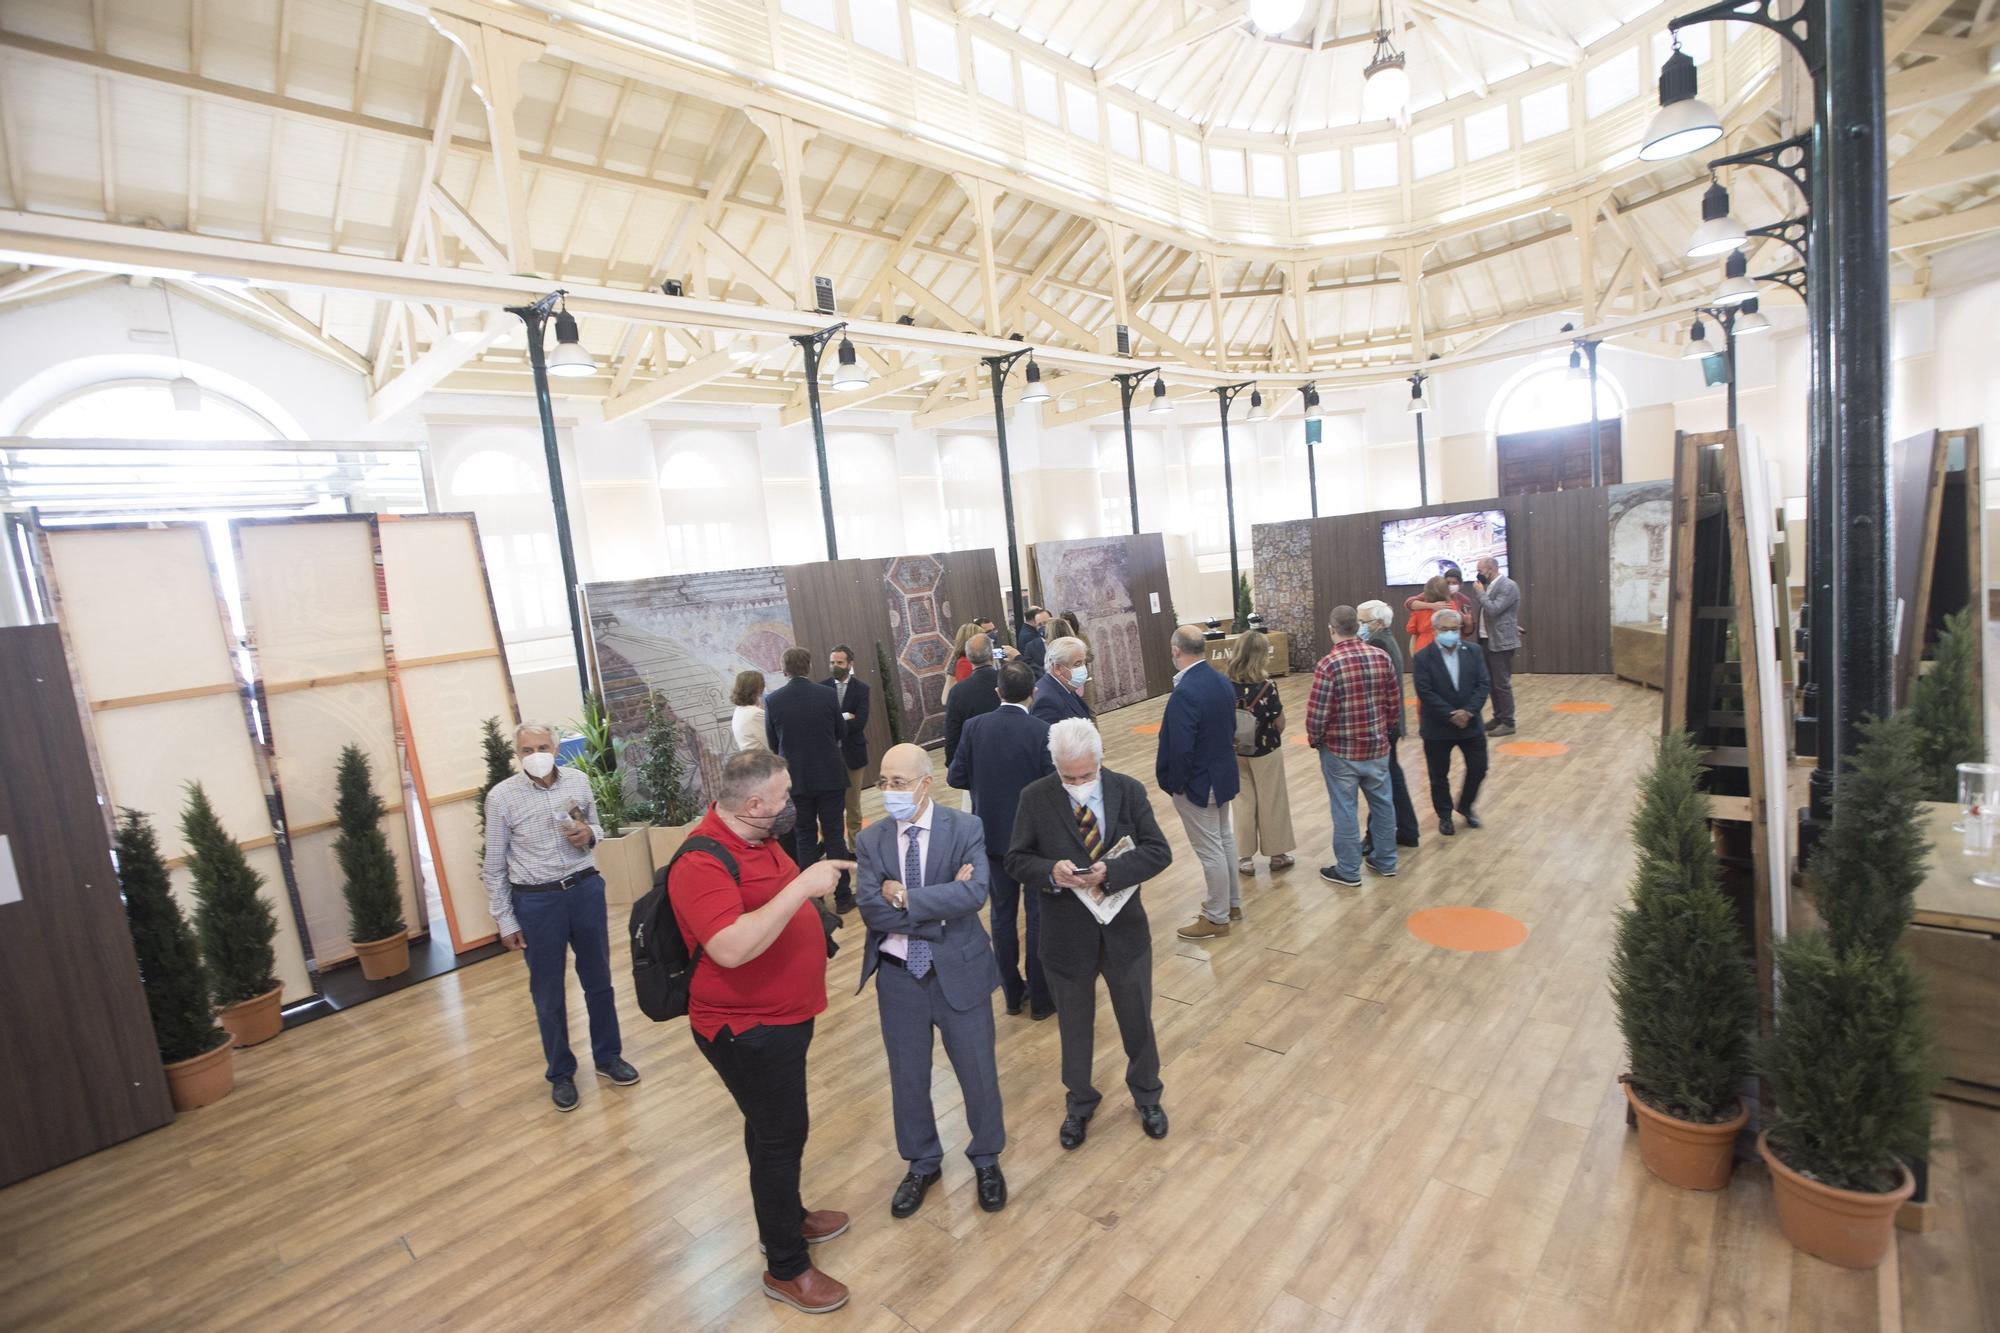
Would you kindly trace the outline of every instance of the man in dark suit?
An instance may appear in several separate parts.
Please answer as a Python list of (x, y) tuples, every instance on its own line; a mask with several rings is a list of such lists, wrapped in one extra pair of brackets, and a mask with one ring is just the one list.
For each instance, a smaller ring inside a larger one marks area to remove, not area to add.
[(1238, 857), (1230, 805), (1241, 785), (1234, 744), (1235, 691), (1208, 662), (1203, 631), (1198, 625), (1181, 625), (1172, 634), (1169, 653), (1176, 672), (1158, 736), (1155, 778), (1161, 790), (1171, 796), (1191, 848), (1202, 867), (1206, 889), (1204, 903), (1195, 920), (1177, 931), (1180, 938), (1199, 941), (1229, 936), (1232, 921), (1241, 919), (1239, 879), (1235, 869)]
[(903, 1219), (917, 1212), (927, 1191), (940, 1180), (942, 1150), (932, 1104), (932, 1033), (937, 1031), (959, 1082), (971, 1137), (966, 1150), (975, 1170), (980, 1207), (996, 1213), (1006, 1202), (1006, 1184), (997, 1161), (1005, 1140), (990, 994), (1002, 980), (978, 912), (986, 902), (988, 859), (982, 826), (973, 816), (938, 805), (931, 797), (932, 777), (928, 754), (915, 745), (899, 744), (883, 755), (879, 783), (887, 816), (864, 830), (858, 845), (858, 903), (867, 931), (860, 985), (874, 975), (890, 1075), (896, 1143), (909, 1169), (892, 1196), (891, 1215)]
[(1046, 673), (1036, 686), (1030, 712), (1050, 725), (1069, 719), (1092, 720), (1092, 713), (1082, 693), (1088, 679), (1087, 648), (1081, 639), (1063, 636), (1048, 644), (1045, 651)]
[[(1058, 1137), (1065, 1150), (1080, 1147), (1102, 1096), (1091, 1082), (1097, 977), (1105, 980), (1127, 1058), (1126, 1079), (1147, 1136), (1158, 1139), (1168, 1134), (1168, 1119), (1160, 1104), (1160, 1061), (1151, 1018), (1152, 958), (1150, 928), (1136, 888), (1169, 866), (1173, 855), (1154, 818), (1145, 788), (1136, 779), (1102, 768), (1102, 740), (1091, 722), (1070, 718), (1051, 727), (1049, 745), (1056, 772), (1029, 785), (1022, 793), (1007, 859), (1007, 871), (1028, 890), (1046, 893), (1040, 956), (1057, 1007), (1067, 1108)], [(1127, 889), (1135, 890), (1108, 923), (1101, 923), (1088, 905)], [(1132, 847), (1115, 856), (1109, 854), (1129, 837)]]
[(845, 791), (845, 829), (850, 845), (862, 827), (861, 797), (868, 758), (868, 747), (865, 730), (869, 717), (870, 689), (866, 681), (854, 674), (853, 650), (844, 644), (833, 649), (829, 656), (830, 677), (820, 683), (834, 691), (843, 723), (842, 756), (848, 771), (848, 781)]
[(1054, 1014), (1054, 1003), (1039, 958), (1041, 894), (1033, 890), (1026, 895), (1025, 959), (1017, 927), (1022, 888), (1005, 867), (1021, 793), (1030, 783), (1055, 772), (1047, 749), (1049, 725), (1028, 712), (1027, 704), (1034, 687), (1034, 675), (1024, 662), (1012, 661), (999, 670), (999, 707), (966, 722), (946, 778), (950, 786), (971, 792), (973, 812), (985, 828), (985, 843), (990, 863), (991, 929), (1008, 1015), (1019, 1015), (1026, 1001), (1032, 1019), (1043, 1020)]
[(957, 752), (963, 728), (968, 721), (999, 707), (996, 670), (992, 663), (991, 639), (985, 634), (976, 634), (966, 641), (964, 652), (973, 669), (965, 678), (951, 685), (945, 701), (944, 756), (948, 766)]
[[(807, 649), (795, 647), (785, 651), (781, 663), (788, 683), (765, 696), (767, 743), (770, 750), (785, 759), (792, 778), (791, 794), (797, 813), (790, 843), (794, 860), (803, 870), (822, 858), (850, 860), (842, 828), (844, 797), (849, 777), (840, 746), (846, 730), (834, 690), (808, 679), (813, 657)], [(850, 880), (844, 875), (835, 895), (835, 910), (843, 914), (854, 907)]]
[(1028, 661), (1037, 677), (1046, 671), (1045, 651), (1047, 644), (1042, 628), (1051, 616), (1046, 609), (1032, 605), (1026, 611), (1024, 620), (1017, 635), (1017, 643), (1021, 656)]
[(1435, 641), (1416, 655), (1411, 671), (1420, 706), (1420, 736), (1423, 743), (1433, 804), (1442, 836), (1454, 836), (1454, 808), (1449, 785), (1451, 751), (1461, 749), (1465, 759), (1465, 780), (1455, 807), (1471, 829), (1483, 826), (1473, 809), (1488, 767), (1487, 744), (1481, 712), (1490, 691), (1489, 675), (1479, 647), (1461, 642), (1463, 618), (1455, 611), (1440, 611), (1434, 616)]

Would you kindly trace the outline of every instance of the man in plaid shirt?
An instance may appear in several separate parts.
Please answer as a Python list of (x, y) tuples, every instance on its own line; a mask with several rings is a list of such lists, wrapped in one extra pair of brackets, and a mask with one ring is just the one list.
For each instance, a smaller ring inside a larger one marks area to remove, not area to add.
[(1365, 793), (1369, 803), (1372, 854), (1365, 859), (1369, 871), (1392, 878), (1398, 870), (1388, 761), (1390, 724), (1399, 712), (1401, 682), (1387, 654), (1359, 638), (1359, 619), (1354, 606), (1335, 606), (1328, 621), (1333, 648), (1316, 666), (1307, 709), (1306, 741), (1318, 753), (1330, 801), (1334, 832), (1335, 864), (1319, 869), (1322, 880), (1348, 887), (1360, 887), (1363, 858), (1356, 792)]

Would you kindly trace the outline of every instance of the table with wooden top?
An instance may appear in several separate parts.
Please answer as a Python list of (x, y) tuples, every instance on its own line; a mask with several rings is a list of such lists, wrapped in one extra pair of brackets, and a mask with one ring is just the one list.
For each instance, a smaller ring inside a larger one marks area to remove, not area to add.
[[(1270, 644), (1269, 674), (1274, 677), (1286, 675), (1289, 670), (1289, 633), (1282, 631), (1264, 631)], [(1206, 640), (1208, 660), (1217, 670), (1226, 672), (1241, 636), (1231, 634), (1218, 639)]]
[(1962, 833), (1952, 830), (1960, 809), (1955, 803), (1925, 803), (1926, 831), (1933, 845), (1926, 876), (1916, 893), (1914, 923), (1906, 934), (1906, 944), (1928, 982), (1945, 1078), (1940, 1094), (2000, 1107), (2000, 888), (1986, 888), (1972, 882), (1975, 871), (2000, 872), (2000, 860), (1964, 856)]

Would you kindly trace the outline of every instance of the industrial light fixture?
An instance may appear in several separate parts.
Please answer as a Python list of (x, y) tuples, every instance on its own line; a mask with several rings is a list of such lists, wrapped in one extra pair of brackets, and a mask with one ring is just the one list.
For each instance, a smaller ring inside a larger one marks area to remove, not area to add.
[(1305, 420), (1316, 421), (1321, 419), (1320, 398), (1315, 385), (1309, 384), (1303, 389), (1304, 409)]
[(1155, 375), (1152, 393), (1152, 401), (1147, 410), (1151, 413), (1165, 413), (1173, 410), (1173, 406), (1168, 397), (1167, 387), (1162, 376)]
[(1249, 15), (1252, 24), (1261, 33), (1272, 35), (1284, 33), (1296, 24), (1302, 16), (1305, 8), (1304, 0), (1250, 0)]
[(1259, 389), (1253, 388), (1247, 420), (1251, 422), (1257, 422), (1265, 419), (1264, 403)]
[(837, 350), (837, 365), (830, 384), (835, 390), (850, 391), (866, 388), (870, 381), (866, 368), (859, 363), (856, 351), (850, 339), (843, 334)]
[(1425, 387), (1428, 377), (1419, 372), (1410, 377), (1411, 393), (1407, 411), (1412, 414), (1421, 414), (1427, 412), (1431, 406)]
[(1683, 359), (1692, 361), (1699, 360), (1716, 354), (1715, 349), (1708, 341), (1706, 327), (1703, 321), (1697, 316), (1692, 323), (1688, 340), (1683, 353)]
[(1590, 377), (1588, 368), (1584, 363), (1583, 355), (1580, 347), (1573, 344), (1568, 359), (1567, 379), (1573, 381), (1587, 381)]
[(559, 306), (555, 321), (558, 346), (547, 359), (547, 373), (553, 376), (576, 378), (592, 375), (596, 368), (593, 358), (581, 344), (576, 319), (567, 312), (566, 305)]
[(1738, 306), (1757, 297), (1757, 286), (1747, 277), (1747, 258), (1740, 249), (1730, 252), (1725, 262), (1725, 279), (1712, 297), (1714, 304), (1724, 307)]
[(1408, 105), (1411, 92), (1405, 54), (1397, 51), (1391, 40), (1383, 7), (1379, 5), (1373, 52), (1364, 70), (1363, 97), (1364, 120), (1397, 119)]
[(1659, 108), (1650, 121), (1637, 156), (1648, 161), (1668, 160), (1694, 152), (1721, 138), (1724, 131), (1718, 114), (1698, 97), (1698, 75), (1695, 63), (1682, 49), (1677, 35), (1670, 55), (1661, 68), (1658, 84)]
[(1043, 383), (1038, 365), (1030, 353), (1026, 368), (1024, 388), (1018, 400), (1024, 404), (1048, 401), (1052, 395)]
[(1713, 257), (1741, 247), (1747, 240), (1747, 231), (1730, 213), (1730, 197), (1726, 188), (1712, 176), (1710, 185), (1704, 193), (1702, 203), (1702, 222), (1692, 235), (1686, 251), (1688, 258)]
[(1758, 299), (1754, 296), (1742, 302), (1738, 307), (1733, 330), (1737, 337), (1769, 331), (1772, 327), (1768, 318), (1760, 313)]

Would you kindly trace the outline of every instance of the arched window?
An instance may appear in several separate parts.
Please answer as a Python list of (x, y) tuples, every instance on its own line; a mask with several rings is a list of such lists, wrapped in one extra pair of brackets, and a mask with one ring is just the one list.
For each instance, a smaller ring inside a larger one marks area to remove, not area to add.
[(283, 439), (284, 435), (263, 416), (229, 396), (194, 384), (191, 380), (129, 379), (100, 382), (77, 391), (40, 410), (26, 424), (23, 434), (43, 439), (138, 439), (192, 441), (254, 441)]
[[(1516, 375), (1495, 397), (1489, 426), (1496, 440), (1499, 494), (1504, 495), (1587, 487), (1591, 479), (1591, 382), (1587, 376), (1572, 374), (1566, 356), (1533, 364)], [(1620, 425), (1626, 399), (1615, 379), (1600, 363), (1596, 397), (1601, 474), (1605, 484), (1616, 484), (1622, 477)]]

